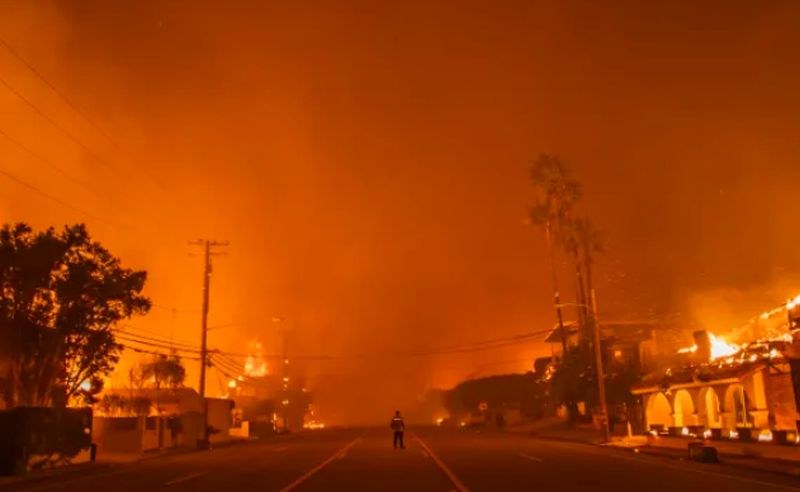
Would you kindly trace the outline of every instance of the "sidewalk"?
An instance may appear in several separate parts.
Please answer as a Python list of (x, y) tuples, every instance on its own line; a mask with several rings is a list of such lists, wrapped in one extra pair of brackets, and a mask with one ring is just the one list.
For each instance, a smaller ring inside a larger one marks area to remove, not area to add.
[[(616, 448), (621, 452), (627, 451), (670, 459), (681, 460), (688, 459), (688, 445), (691, 439), (662, 437), (654, 439), (647, 436), (633, 436), (630, 440), (625, 436), (612, 436), (612, 443), (603, 443), (599, 432), (592, 428), (572, 427), (560, 420), (546, 420), (522, 425), (507, 429), (507, 433), (545, 439)], [(720, 462), (723, 465), (800, 477), (800, 448), (767, 444), (709, 441), (709, 445), (717, 448)]]
[[(507, 428), (506, 432), (512, 434), (525, 435), (544, 439), (584, 443), (598, 445), (602, 444), (603, 440), (601, 433), (590, 425), (580, 426), (572, 426), (560, 419), (544, 419), (534, 422), (519, 425)], [(620, 434), (612, 437), (619, 438), (624, 437)]]
[[(120, 465), (129, 464), (172, 456), (193, 453), (201, 450), (194, 448), (174, 448), (158, 451), (151, 451), (140, 453), (98, 453), (96, 461), (92, 463), (82, 463), (44, 470), (30, 472), (24, 475), (6, 476), (0, 476), (0, 490), (12, 490), (7, 488), (19, 483), (33, 483), (50, 479), (78, 474), (88, 474)], [(254, 441), (246, 440), (233, 440), (214, 444), (213, 449), (218, 449)]]
[(83, 463), (62, 467), (30, 472), (24, 475), (4, 476), (0, 476), (0, 490), (4, 490), (7, 487), (12, 487), (12, 491), (15, 484), (23, 483), (34, 483), (60, 477), (89, 473), (109, 468), (111, 464), (95, 463)]
[[(157, 450), (152, 450), (139, 453), (98, 453), (96, 462), (99, 464), (121, 464), (132, 463), (170, 456), (185, 454), (202, 451), (202, 449), (194, 447), (176, 447)], [(238, 438), (218, 442), (214, 442), (208, 450), (219, 449), (242, 444), (258, 442), (256, 439), (242, 439)]]

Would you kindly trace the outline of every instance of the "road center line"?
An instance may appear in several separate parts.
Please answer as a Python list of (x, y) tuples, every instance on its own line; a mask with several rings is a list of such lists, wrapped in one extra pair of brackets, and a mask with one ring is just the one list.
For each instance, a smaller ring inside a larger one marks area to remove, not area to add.
[(521, 453), (518, 455), (522, 458), (532, 461), (538, 462), (542, 462), (544, 461), (540, 458), (523, 453)]
[(189, 480), (203, 476), (208, 474), (208, 472), (199, 472), (195, 473), (169, 481), (164, 484), (165, 486), (169, 486), (188, 481)]
[(346, 455), (347, 451), (359, 442), (366, 433), (364, 433), (339, 450), (338, 450), (328, 458), (282, 489), (280, 492), (288, 492), (295, 489), (304, 482), (327, 466), (332, 462)]
[(437, 465), (440, 469), (448, 478), (458, 492), (469, 492), (469, 490), (454, 473), (432, 450), (421, 438), (414, 434), (414, 438)]

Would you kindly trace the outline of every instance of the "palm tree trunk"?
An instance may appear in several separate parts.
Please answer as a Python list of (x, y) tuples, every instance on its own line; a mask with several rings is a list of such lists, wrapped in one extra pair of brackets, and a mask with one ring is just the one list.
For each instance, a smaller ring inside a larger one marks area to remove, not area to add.
[(554, 292), (554, 304), (556, 311), (560, 336), (562, 344), (562, 358), (566, 357), (567, 349), (567, 335), (564, 328), (563, 317), (560, 295), (558, 287), (558, 281), (555, 262), (555, 255), (552, 240), (551, 222), (547, 221), (545, 229), (547, 246), (552, 277), (552, 281)]
[(584, 281), (584, 277), (582, 272), (581, 263), (577, 250), (574, 250), (574, 261), (576, 280), (576, 290), (577, 304), (576, 308), (581, 325), (581, 335), (584, 339), (588, 339), (589, 332), (588, 299), (586, 287)]

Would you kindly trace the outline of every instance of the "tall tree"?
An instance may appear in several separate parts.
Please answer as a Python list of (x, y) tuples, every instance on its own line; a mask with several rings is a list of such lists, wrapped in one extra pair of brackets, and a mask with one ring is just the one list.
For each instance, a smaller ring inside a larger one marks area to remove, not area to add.
[(121, 347), (116, 343), (112, 329), (121, 320), (144, 314), (150, 309), (150, 300), (141, 294), (146, 280), (146, 272), (123, 268), (119, 260), (99, 243), (91, 239), (83, 224), (68, 226), (58, 233), (52, 228), (35, 233), (27, 224), (4, 225), (0, 232), (0, 350), (9, 364), (9, 373), (3, 393), (6, 406), (64, 405), (69, 399), (86, 391), (87, 381), (97, 386), (118, 360)]
[(532, 182), (540, 195), (530, 212), (530, 219), (532, 223), (541, 226), (544, 230), (547, 243), (554, 293), (554, 303), (557, 315), (563, 350), (566, 355), (567, 349), (567, 335), (564, 330), (560, 296), (555, 256), (554, 241), (561, 239), (565, 228), (575, 204), (581, 196), (581, 185), (571, 177), (568, 170), (557, 156), (542, 154), (532, 164), (530, 171)]
[(595, 254), (604, 252), (602, 237), (601, 233), (596, 229), (592, 221), (587, 218), (577, 218), (572, 221), (572, 226), (573, 234), (585, 275), (586, 291), (589, 296), (594, 289), (592, 273), (594, 264)]

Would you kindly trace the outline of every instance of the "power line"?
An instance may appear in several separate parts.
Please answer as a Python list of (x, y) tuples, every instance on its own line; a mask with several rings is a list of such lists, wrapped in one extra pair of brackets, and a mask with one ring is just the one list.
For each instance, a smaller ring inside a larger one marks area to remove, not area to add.
[(40, 161), (69, 180), (98, 197), (99, 197), (87, 184), (70, 174), (62, 168), (46, 158), (36, 153), (30, 148), (1, 129), (0, 130), (0, 134), (6, 139), (19, 147), (29, 155)]
[(194, 354), (200, 353), (200, 350), (177, 347), (168, 343), (164, 343), (142, 340), (136, 337), (132, 337), (121, 334), (116, 334), (115, 337), (128, 343), (135, 343), (147, 347), (156, 348), (164, 350), (167, 350), (178, 353), (178, 352)]
[[(552, 332), (551, 329), (520, 334), (508, 337), (480, 341), (470, 344), (432, 349), (427, 351), (409, 352), (339, 355), (302, 355), (292, 356), (292, 360), (309, 361), (369, 359), (391, 357), (407, 357), (411, 358), (458, 354), (498, 349), (526, 342)], [(232, 357), (249, 357), (253, 355), (226, 351), (217, 351), (216, 353)], [(282, 354), (260, 354), (264, 358), (274, 359), (281, 358)]]
[(0, 174), (20, 185), (64, 207), (68, 208), (85, 216), (106, 224), (113, 227), (123, 229), (123, 226), (102, 218), (52, 195), (33, 185), (24, 181), (13, 174), (7, 171), (0, 169)]
[(235, 373), (242, 375), (246, 372), (244, 367), (223, 358), (217, 354), (211, 354), (210, 359), (215, 363)]
[(220, 360), (224, 361), (229, 367), (236, 368), (237, 372), (244, 372), (244, 366), (239, 363), (223, 353), (219, 351), (215, 350), (210, 350), (211, 357), (215, 357)]
[(160, 339), (122, 330), (118, 330), (118, 337), (121, 333), (121, 337), (130, 337), (143, 340), (143, 342), (159, 344), (178, 350), (183, 350), (187, 351), (200, 352), (199, 348), (193, 345), (189, 344)]
[(405, 355), (414, 356), (419, 356), (458, 353), (493, 349), (528, 341), (533, 338), (537, 338), (543, 335), (551, 333), (552, 329), (528, 332), (507, 337), (479, 341), (472, 343), (434, 349), (427, 351), (406, 353)]
[(78, 114), (100, 134), (110, 142), (115, 148), (120, 149), (116, 142), (79, 107), (64, 93), (60, 90), (51, 82), (35, 67), (23, 57), (8, 43), (4, 39), (0, 38), (0, 44), (19, 61), (25, 66), (46, 85), (66, 104), (74, 111)]
[[(132, 351), (138, 353), (163, 356), (169, 356), (173, 355), (173, 354), (156, 351), (149, 350), (125, 344), (119, 344), (123, 349)], [(181, 355), (181, 359), (194, 360), (200, 360), (200, 357), (182, 356)]]
[(57, 129), (70, 140), (90, 155), (95, 161), (117, 174), (116, 168), (109, 163), (53, 119), (16, 89), (7, 82), (4, 78), (0, 76), (0, 84), (4, 85), (11, 93), (24, 102), (39, 115)]
[(126, 324), (116, 329), (123, 332), (128, 332), (135, 335), (144, 334), (158, 341), (166, 343), (182, 345), (197, 348), (196, 346), (189, 342), (183, 341), (175, 341), (172, 336), (168, 339), (157, 332), (140, 328), (130, 324)]
[[(118, 143), (101, 126), (97, 124), (89, 117), (87, 113), (83, 110), (67, 96), (65, 92), (61, 90), (38, 70), (35, 66), (26, 59), (8, 43), (0, 37), (0, 44), (11, 54), (46, 85), (69, 107), (87, 122), (95, 131), (101, 135), (118, 151), (124, 152)], [(172, 198), (154, 177), (144, 170), (139, 171), (161, 192), (165, 194), (168, 199)], [(106, 161), (87, 149), (95, 158), (108, 167), (113, 169), (113, 167)], [(32, 107), (41, 114), (41, 112), (31, 104), (27, 103)], [(75, 142), (85, 148), (87, 147), (77, 142)]]

